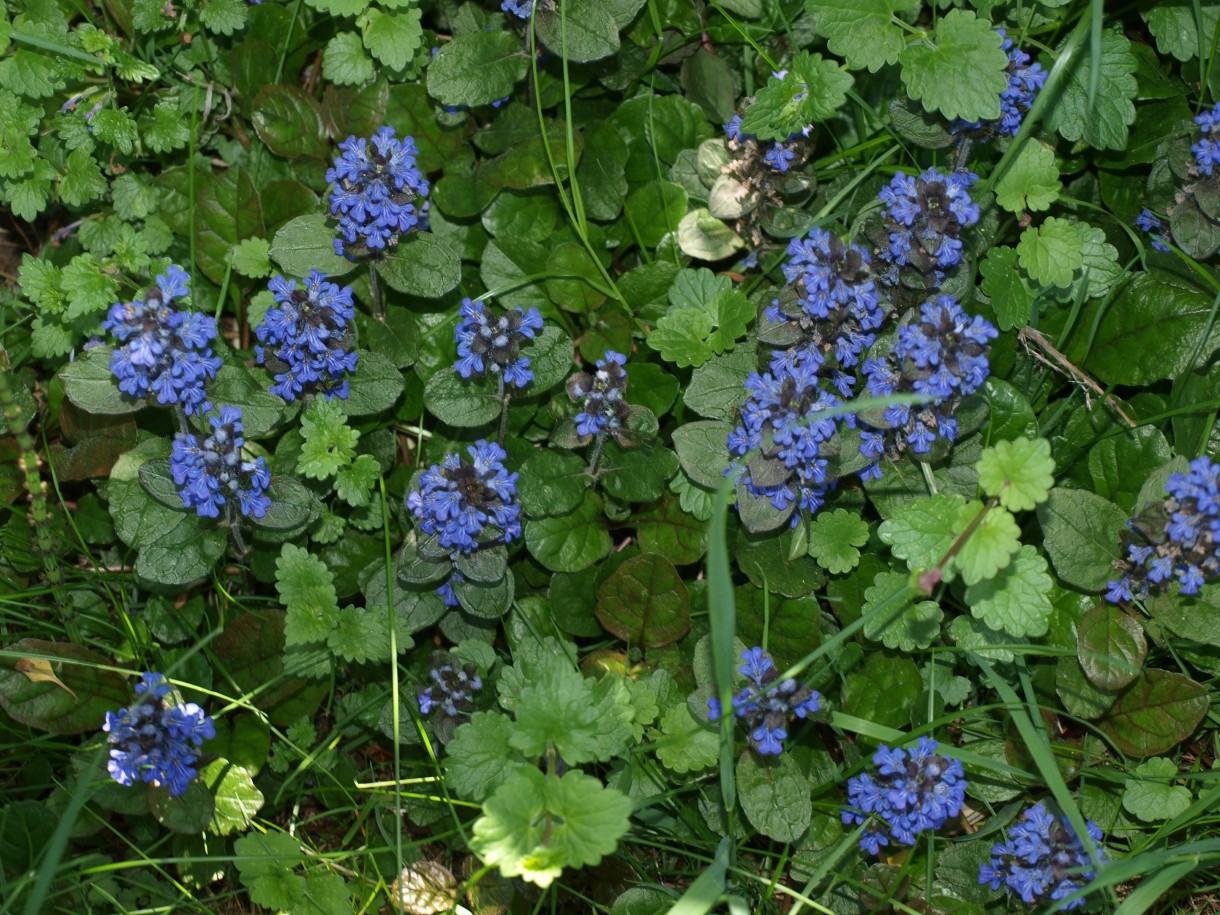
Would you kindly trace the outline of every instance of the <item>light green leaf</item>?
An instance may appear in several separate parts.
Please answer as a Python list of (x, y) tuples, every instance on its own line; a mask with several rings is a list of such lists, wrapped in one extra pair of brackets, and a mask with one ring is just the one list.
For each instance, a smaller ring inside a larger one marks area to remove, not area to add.
[(93, 200), (105, 193), (108, 186), (97, 162), (86, 149), (77, 149), (68, 156), (65, 173), (59, 178), (58, 191), (61, 201), (70, 206), (80, 206)]
[(252, 237), (240, 242), (231, 249), (231, 262), (235, 271), (244, 276), (252, 278), (263, 278), (269, 276), (275, 271), (270, 261), (270, 243), (266, 238)]
[[(950, 493), (938, 493), (927, 498), (907, 500), (880, 526), (879, 535), (882, 541), (890, 545), (895, 556), (906, 561), (909, 569), (914, 572), (935, 567), (949, 550), (957, 536), (953, 529), (958, 513), (965, 503), (961, 496)], [(946, 580), (953, 580), (953, 567), (951, 563), (944, 571)]]
[(988, 496), (999, 496), (1000, 504), (1012, 511), (1030, 510), (1046, 500), (1053, 485), (1055, 464), (1051, 454), (1049, 441), (1041, 438), (1035, 439), (1018, 438), (1013, 440), (999, 442), (993, 447), (985, 449), (978, 462), (979, 484)]
[(1038, 290), (1018, 266), (1018, 254), (1015, 249), (1005, 246), (992, 247), (980, 265), (982, 277), (982, 290), (990, 299), (1001, 329), (1006, 331), (1022, 328), (1029, 323), (1033, 305), (1038, 295)]
[(249, 5), (241, 0), (209, 0), (198, 10), (201, 23), (210, 31), (226, 35), (231, 35), (245, 26)]
[(62, 272), (62, 287), (69, 300), (66, 318), (72, 320), (107, 309), (117, 301), (118, 285), (113, 269), (107, 269), (92, 253), (75, 256)]
[[(376, 74), (374, 64), (366, 52), (361, 37), (353, 32), (340, 32), (331, 38), (322, 54), (323, 72), (326, 79), (338, 86), (348, 86), (359, 85), (371, 81)], [(364, 2), (360, 0), (362, 7)]]
[(903, 83), (911, 97), (922, 102), (926, 109), (940, 112), (948, 118), (962, 118), (968, 121), (993, 120), (1000, 117), (999, 97), (1008, 86), (1006, 53), (1001, 49), (1001, 38), (989, 23), (969, 11), (953, 9), (940, 19), (934, 35), (907, 45), (900, 54)]
[(364, 507), (370, 503), (372, 487), (376, 484), (380, 470), (377, 460), (372, 454), (362, 454), (357, 456), (351, 464), (338, 470), (335, 482), (335, 492), (350, 505), (354, 507)]
[(874, 73), (884, 65), (896, 63), (904, 46), (904, 31), (892, 22), (894, 13), (918, 8), (919, 4), (908, 0), (807, 0), (805, 8), (814, 21), (818, 34), (825, 37), (832, 52), (845, 58), (849, 66), (856, 69), (865, 68)]
[(282, 602), (287, 610), (285, 625), (285, 645), (293, 645), (326, 640), (338, 622), (339, 608), (332, 574), (323, 562), (303, 548), (285, 542), (276, 563), (276, 587)]
[(140, 132), (144, 145), (153, 153), (167, 153), (186, 145), (190, 136), (187, 120), (183, 118), (175, 103), (168, 101), (160, 101), (153, 107), (151, 114), (145, 113), (140, 117)]
[(347, 426), (344, 413), (336, 401), (317, 396), (301, 417), (301, 431), (304, 441), (298, 463), (298, 470), (310, 478), (320, 480), (332, 475), (349, 464), (355, 458), (355, 447), (361, 433)]
[(906, 653), (927, 648), (939, 637), (943, 613), (938, 603), (930, 600), (914, 601), (908, 596), (885, 605), (885, 609), (877, 609), (897, 592), (908, 590), (909, 578), (901, 573), (886, 571), (875, 576), (873, 585), (866, 589), (862, 614), (867, 617), (864, 633), (869, 640), (882, 642), (886, 647)]
[(1057, 199), (1062, 188), (1054, 150), (1045, 144), (1036, 141), (1026, 143), (1012, 165), (995, 187), (997, 203), (1005, 209), (1018, 214), (1027, 209), (1035, 212), (1047, 209)]
[(412, 59), (422, 40), (423, 34), (420, 23), (421, 9), (413, 8), (401, 13), (386, 13), (374, 6), (362, 16), (358, 23), (362, 28), (364, 45), (373, 57), (389, 68), (397, 70), (402, 69)]
[(547, 667), (541, 676), (520, 691), (515, 711), (516, 717), (509, 739), (509, 744), (529, 757), (543, 756), (549, 747), (554, 747), (566, 761), (576, 765), (596, 760), (599, 752), (599, 732), (603, 725), (593, 702), (591, 685), (574, 669), (557, 666)]
[(460, 796), (471, 801), (482, 802), (504, 782), (517, 768), (527, 765), (509, 741), (513, 726), (507, 717), (501, 714), (476, 711), (469, 722), (458, 727), (447, 747), (445, 762), (446, 785)]
[(1048, 293), (1065, 304), (1072, 303), (1083, 297), (1098, 298), (1105, 296), (1124, 276), (1124, 268), (1119, 262), (1117, 249), (1107, 242), (1104, 230), (1082, 222), (1076, 222), (1075, 227), (1081, 238), (1081, 265), (1066, 288), (1051, 288)]
[(1144, 761), (1136, 768), (1126, 784), (1122, 800), (1123, 808), (1142, 821), (1155, 822), (1175, 817), (1189, 808), (1192, 798), (1190, 788), (1172, 783), (1179, 777), (1178, 767), (1173, 760), (1162, 757), (1154, 757)]
[(821, 512), (809, 526), (808, 554), (816, 560), (820, 566), (833, 574), (843, 574), (851, 571), (859, 563), (860, 553), (859, 548), (868, 541), (868, 526), (858, 514), (841, 509), (830, 512)]
[(264, 803), (264, 797), (254, 784), (249, 769), (218, 757), (199, 769), (200, 777), (213, 794), (214, 808), (208, 831), (217, 835), (225, 835), (249, 829), (253, 818)]
[[(968, 586), (992, 577), (1001, 569), (1006, 567), (1020, 547), (1020, 530), (1012, 514), (1006, 509), (997, 506), (991, 509), (966, 539), (953, 559)], [(975, 500), (968, 503), (959, 510), (953, 529), (955, 536), (961, 536), (985, 507), (980, 501)]]
[(719, 755), (719, 742), (717, 730), (705, 719), (701, 721), (690, 712), (685, 701), (672, 706), (663, 716), (660, 723), (660, 736), (656, 743), (657, 758), (667, 768), (680, 775), (705, 769), (715, 764)]
[(833, 116), (846, 100), (846, 90), (853, 84), (851, 75), (840, 70), (835, 61), (823, 59), (821, 55), (801, 51), (782, 77), (773, 76), (756, 94), (756, 101), (745, 110), (741, 130), (762, 140), (784, 141), (816, 121), (825, 120)]
[(1053, 584), (1046, 561), (1032, 545), (1023, 545), (1010, 562), (995, 576), (970, 585), (966, 591), (965, 599), (975, 617), (982, 620), (994, 630), (1003, 631), (1017, 637), (1036, 637), (1046, 634), (1053, 609), (1049, 596)]
[(1048, 112), (1045, 124), (1071, 142), (1082, 140), (1097, 149), (1123, 150), (1127, 147), (1128, 127), (1134, 122), (1136, 113), (1133, 101), (1138, 91), (1138, 84), (1134, 74), (1140, 65), (1131, 50), (1131, 43), (1121, 32), (1111, 29), (1101, 33), (1101, 56), (1096, 95), (1091, 95), (1089, 86), (1094, 63), (1087, 43), (1068, 65), (1062, 93)]
[(1039, 228), (1030, 227), (1023, 232), (1017, 248), (1020, 263), (1032, 279), (1045, 285), (1065, 287), (1072, 283), (1073, 275), (1083, 264), (1083, 240), (1074, 225), (1067, 220), (1055, 217), (1048, 217)]

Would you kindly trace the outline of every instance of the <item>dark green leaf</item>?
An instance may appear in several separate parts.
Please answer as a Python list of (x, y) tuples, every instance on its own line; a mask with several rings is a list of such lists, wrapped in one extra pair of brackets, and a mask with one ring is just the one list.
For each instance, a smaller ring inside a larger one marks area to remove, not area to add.
[(89, 413), (122, 414), (134, 412), (144, 406), (146, 400), (133, 398), (119, 390), (118, 383), (109, 367), (112, 351), (110, 347), (103, 346), (90, 349), (76, 360), (64, 366), (59, 376), (64, 386), (65, 393), (76, 406)]
[(303, 715), (312, 715), (326, 691), (327, 684), (284, 675), (283, 659), (285, 614), (278, 611), (265, 611), (258, 614), (246, 613), (228, 621), (224, 631), (210, 644), (223, 669), (243, 693), (249, 694), (254, 705), (267, 712), (271, 722), (284, 727)]
[(389, 359), (380, 354), (361, 349), (358, 353), (357, 371), (351, 376), (349, 398), (334, 400), (343, 412), (350, 416), (360, 416), (379, 413), (392, 407), (402, 394), (404, 384), (402, 374)]
[(1206, 714), (1209, 706), (1208, 692), (1204, 686), (1181, 674), (1156, 669), (1146, 671), (1118, 699), (1101, 723), (1102, 729), (1121, 751), (1131, 756), (1145, 757), (1163, 754), (1190, 736)]
[(378, 273), (390, 287), (397, 291), (425, 298), (438, 298), (456, 287), (460, 279), (460, 260), (457, 253), (441, 238), (429, 232), (412, 232), (377, 264)]
[(223, 283), (228, 267), (229, 252), (239, 241), (252, 236), (263, 236), (265, 232), (259, 195), (251, 176), (244, 166), (236, 165), (224, 171), (215, 173), (202, 181), (197, 193), (193, 217), (196, 241), (196, 262), (199, 268), (209, 279), (218, 284)]
[(1083, 490), (1056, 488), (1051, 491), (1048, 501), (1038, 506), (1037, 513), (1045, 537), (1044, 546), (1059, 577), (1067, 584), (1092, 592), (1103, 590), (1107, 581), (1117, 576), (1112, 562), (1120, 556), (1119, 535), (1127, 519), (1126, 513), (1105, 498)]
[(495, 582), (479, 582), (471, 580), (452, 582), (453, 589), (465, 611), (475, 617), (483, 619), (497, 619), (507, 613), (512, 604), (514, 593), (514, 578), (511, 571), (506, 571), (502, 579)]
[(727, 438), (733, 427), (725, 421), (703, 420), (685, 424), (675, 430), (672, 437), (675, 450), (682, 468), (692, 480), (702, 486), (712, 489), (718, 488), (723, 481), (724, 473), (730, 462), (727, 446)]
[(597, 611), (598, 618), (608, 631), (634, 646), (646, 648), (660, 647), (677, 641), (690, 629), (690, 603), (689, 592), (673, 565), (662, 556), (652, 553), (642, 553), (623, 562), (600, 587)]
[(529, 62), (515, 33), (507, 31), (479, 31), (457, 36), (442, 47), (427, 70), (427, 90), (444, 105), (473, 106), (488, 104), (511, 94), (513, 85), (526, 74)]
[(569, 514), (526, 521), (525, 537), (530, 553), (549, 570), (557, 572), (577, 572), (604, 558), (609, 551), (611, 544), (604, 520), (601, 500), (591, 492), (586, 493), (580, 505)]
[(618, 26), (602, 0), (570, 0), (564, 3), (562, 10), (540, 7), (535, 18), (537, 33), (543, 44), (555, 54), (577, 63), (585, 63), (603, 59), (615, 53), (619, 47)]
[(430, 378), (424, 389), (424, 402), (430, 412), (443, 422), (456, 427), (472, 427), (484, 425), (494, 420), (500, 415), (502, 407), (496, 379), (490, 373), (483, 377), (462, 378), (452, 366), (442, 369)]
[(520, 467), (518, 485), (518, 499), (527, 516), (534, 517), (565, 514), (576, 508), (580, 503), (591, 482), (586, 470), (586, 462), (578, 456), (551, 449), (541, 449), (529, 457)]
[(795, 842), (808, 829), (812, 816), (811, 786), (807, 777), (791, 754), (783, 754), (777, 757), (764, 757), (748, 749), (739, 758), (736, 768), (738, 796), (742, 809), (750, 823), (759, 833), (777, 842)]
[[(129, 705), (130, 695), (125, 679), (117, 673), (105, 669), (110, 663), (108, 659), (78, 645), (28, 638), (6, 645), (4, 658), (0, 658), (0, 707), (18, 723), (56, 734), (77, 734), (98, 730), (107, 712)], [(58, 683), (46, 678), (47, 673), (56, 678)]]
[(1140, 674), (1148, 650), (1143, 628), (1139, 622), (1113, 605), (1102, 603), (1084, 615), (1079, 624), (1077, 654), (1082, 668), (1090, 681), (1103, 690), (1113, 691), (1125, 687)]
[(298, 87), (291, 85), (266, 85), (254, 100), (251, 120), (259, 136), (271, 151), (280, 156), (291, 158), (305, 156), (322, 159), (330, 153), (320, 107), (314, 99)]

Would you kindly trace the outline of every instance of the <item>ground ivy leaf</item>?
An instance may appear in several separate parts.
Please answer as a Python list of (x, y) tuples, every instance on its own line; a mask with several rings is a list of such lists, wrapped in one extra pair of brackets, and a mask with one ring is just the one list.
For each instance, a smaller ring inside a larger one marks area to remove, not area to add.
[(270, 261), (270, 243), (266, 238), (252, 237), (240, 242), (231, 249), (231, 262), (234, 270), (244, 276), (252, 278), (263, 278), (271, 275), (274, 269)]
[(305, 900), (305, 880), (293, 872), (293, 866), (305, 860), (299, 841), (283, 833), (271, 831), (264, 833), (254, 831), (236, 840), (234, 844), (235, 862), (251, 900), (257, 904), (275, 910), (293, 910)]
[(1074, 225), (1067, 220), (1055, 217), (1048, 217), (1039, 228), (1028, 227), (1022, 234), (1017, 249), (1020, 264), (1033, 280), (1045, 285), (1065, 287), (1072, 283), (1073, 275), (1083, 264), (1083, 242)]
[(481, 803), (509, 777), (517, 767), (525, 767), (525, 762), (509, 742), (514, 724), (505, 715), (477, 710), (466, 724), (459, 726), (447, 748), (445, 763), (446, 785), (463, 798)]
[(140, 119), (140, 132), (143, 143), (151, 151), (158, 154), (171, 152), (186, 145), (190, 137), (189, 129), (176, 104), (168, 101), (161, 101), (154, 106), (150, 114), (142, 115)]
[(1048, 293), (1065, 304), (1073, 303), (1082, 298), (1099, 298), (1105, 296), (1126, 275), (1119, 261), (1117, 248), (1107, 242), (1104, 230), (1082, 222), (1076, 222), (1075, 227), (1081, 238), (1081, 265), (1067, 288), (1051, 288)]
[(338, 86), (361, 85), (373, 79), (376, 74), (374, 64), (366, 52), (360, 36), (353, 32), (341, 32), (331, 38), (323, 53), (323, 71), (326, 79)]
[[(1192, 2), (1161, 2), (1140, 13), (1151, 34), (1155, 37), (1157, 48), (1162, 54), (1170, 55), (1180, 61), (1189, 61), (1198, 55), (1200, 46), (1199, 33)], [(1209, 44), (1220, 19), (1220, 3), (1203, 3), (1199, 6), (1205, 42)]]
[(761, 834), (777, 842), (795, 842), (808, 828), (812, 817), (811, 782), (790, 753), (771, 758), (762, 758), (748, 749), (739, 758), (736, 768), (739, 801), (749, 823)]
[(823, 59), (821, 55), (801, 51), (781, 77), (773, 76), (756, 94), (756, 101), (746, 109), (742, 124), (742, 131), (763, 140), (785, 141), (791, 136), (801, 132), (812, 123), (832, 117), (846, 100), (846, 92), (853, 80), (850, 74), (841, 71), (836, 61)]
[[(1020, 530), (1013, 516), (1008, 510), (998, 506), (991, 509), (965, 540), (953, 560), (968, 586), (994, 576), (999, 570), (1006, 567), (1020, 547)], [(983, 509), (983, 504), (975, 499), (960, 509), (954, 523), (955, 536), (961, 536)]]
[(372, 487), (376, 484), (380, 472), (380, 468), (376, 458), (369, 454), (362, 454), (357, 456), (351, 464), (340, 468), (336, 474), (335, 485), (335, 492), (350, 505), (354, 507), (364, 507), (370, 503)]
[(80, 206), (101, 196), (107, 190), (107, 183), (95, 158), (86, 149), (77, 149), (68, 156), (65, 173), (59, 178), (58, 191), (61, 201), (70, 206)]
[(1047, 499), (1054, 484), (1055, 464), (1048, 440), (1041, 438), (1033, 439), (1019, 438), (1012, 440), (999, 442), (993, 447), (985, 449), (977, 464), (980, 485), (987, 495), (998, 497), (1001, 505), (1012, 511), (1030, 510)]
[(1134, 122), (1136, 114), (1133, 102), (1138, 90), (1138, 84), (1134, 74), (1140, 64), (1131, 50), (1131, 43), (1120, 31), (1106, 30), (1101, 33), (1100, 75), (1095, 96), (1090, 94), (1089, 84), (1094, 65), (1088, 47), (1083, 48), (1068, 65), (1062, 92), (1055, 105), (1051, 106), (1046, 119), (1046, 124), (1072, 143), (1082, 139), (1094, 148), (1120, 150), (1127, 148), (1128, 126)]
[[(327, 647), (347, 662), (362, 663), (387, 661), (390, 656), (388, 608), (384, 606), (366, 609), (348, 605), (339, 612), (333, 629), (327, 638)], [(396, 615), (396, 644), (399, 651), (404, 651), (413, 644), (407, 628)]]
[(591, 684), (576, 670), (553, 664), (544, 669), (541, 675), (520, 691), (515, 710), (516, 718), (509, 739), (509, 744), (529, 757), (543, 756), (549, 747), (554, 747), (567, 762), (577, 765), (598, 759), (600, 729), (603, 725), (593, 702)]
[(939, 636), (943, 613), (938, 603), (928, 600), (912, 602), (909, 596), (886, 605), (884, 609), (877, 609), (897, 592), (908, 590), (909, 577), (899, 572), (884, 571), (875, 576), (873, 585), (865, 590), (862, 614), (868, 617), (863, 632), (868, 639), (882, 642), (886, 647), (907, 653), (928, 648)]
[(208, 827), (209, 832), (218, 835), (228, 835), (234, 832), (248, 830), (254, 816), (264, 803), (264, 797), (254, 784), (250, 772), (244, 767), (218, 757), (199, 769), (199, 775), (214, 796), (214, 807), (211, 822)]
[(667, 768), (678, 774), (699, 771), (715, 764), (719, 754), (719, 741), (717, 729), (711, 726), (706, 718), (700, 720), (693, 715), (684, 701), (670, 707), (660, 721), (660, 736), (656, 743), (657, 759)]
[(1029, 323), (1033, 305), (1038, 295), (1038, 289), (1030, 283), (1028, 277), (1018, 266), (1018, 254), (1015, 249), (1005, 246), (992, 247), (980, 265), (982, 277), (982, 290), (990, 299), (1002, 331), (1022, 328)]
[(1153, 822), (1174, 818), (1189, 808), (1193, 796), (1189, 788), (1174, 783), (1178, 776), (1178, 766), (1171, 758), (1153, 757), (1140, 764), (1134, 771), (1125, 786), (1122, 800), (1123, 808), (1142, 821)]
[(994, 630), (1002, 630), (1016, 637), (1036, 637), (1046, 634), (1053, 609), (1049, 596), (1053, 584), (1046, 561), (1032, 545), (1022, 545), (1007, 565), (994, 576), (972, 584), (966, 589), (965, 600), (975, 617), (984, 621)]
[(858, 514), (841, 509), (830, 512), (821, 512), (809, 526), (808, 545), (808, 554), (816, 560), (820, 566), (833, 574), (844, 574), (851, 571), (858, 564), (860, 557), (859, 548), (868, 541), (868, 526)]
[(406, 66), (420, 45), (423, 35), (420, 23), (421, 11), (417, 7), (401, 13), (386, 13), (374, 6), (360, 17), (358, 24), (362, 26), (364, 46), (379, 62), (392, 69), (399, 70)]
[(344, 413), (335, 401), (317, 396), (302, 415), (301, 430), (304, 441), (298, 461), (298, 470), (309, 478), (320, 480), (330, 476), (349, 464), (355, 458), (355, 446), (361, 434), (347, 426)]
[(339, 608), (332, 574), (322, 561), (303, 548), (285, 542), (276, 563), (276, 588), (287, 611), (285, 626), (285, 644), (290, 645), (325, 641), (338, 622)]
[(1001, 38), (988, 21), (978, 18), (973, 12), (956, 9), (946, 14), (937, 25), (934, 38), (927, 38), (905, 46), (900, 55), (903, 83), (911, 97), (922, 102), (925, 108), (941, 112), (948, 118), (960, 118), (971, 121), (999, 119), (1000, 113), (999, 97), (1008, 87), (1006, 54), (1001, 48)]
[(594, 865), (613, 852), (627, 831), (633, 802), (618, 790), (606, 788), (597, 779), (578, 771), (570, 771), (561, 776), (548, 778), (536, 769), (528, 768), (514, 772), (484, 805), (484, 814), (474, 824), (470, 848), (488, 864), (498, 866), (503, 877), (519, 877), (546, 888), (562, 873), (563, 868)]
[(1035, 212), (1045, 210), (1057, 199), (1062, 188), (1054, 150), (1042, 142), (1032, 141), (1026, 143), (1012, 165), (995, 187), (997, 201), (1001, 207), (1013, 213), (1019, 213), (1027, 209)]
[(818, 33), (827, 38), (829, 50), (842, 56), (853, 69), (865, 68), (874, 73), (884, 65), (896, 63), (904, 46), (904, 33), (898, 25), (893, 24), (894, 13), (918, 8), (919, 4), (908, 0), (806, 0), (805, 9), (814, 20)]
[[(882, 541), (890, 545), (894, 555), (905, 561), (912, 572), (936, 567), (955, 541), (954, 523), (965, 502), (961, 496), (950, 493), (938, 493), (925, 499), (906, 500), (880, 528), (878, 533)], [(953, 578), (952, 562), (944, 571), (946, 581)]]

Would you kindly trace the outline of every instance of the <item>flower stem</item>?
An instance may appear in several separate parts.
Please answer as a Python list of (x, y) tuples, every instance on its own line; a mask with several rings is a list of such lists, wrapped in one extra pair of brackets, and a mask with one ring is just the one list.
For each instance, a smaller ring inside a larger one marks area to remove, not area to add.
[(590, 462), (586, 472), (596, 480), (598, 475), (600, 462), (605, 440), (605, 432), (601, 432), (596, 436), (593, 448), (591, 452)]
[(379, 284), (379, 280), (376, 268), (375, 262), (369, 261), (369, 270), (370, 295), (372, 303), (372, 309), (373, 317), (379, 320), (384, 320), (384, 313)]
[(244, 540), (240, 532), (240, 516), (236, 513), (235, 508), (232, 502), (226, 502), (226, 519), (235, 548), (239, 557), (243, 556), (247, 550)]
[(497, 443), (502, 447), (505, 439), (508, 409), (511, 395), (506, 389), (503, 373), (498, 374), (499, 388), (498, 395), (502, 405), (501, 410), (498, 431)]

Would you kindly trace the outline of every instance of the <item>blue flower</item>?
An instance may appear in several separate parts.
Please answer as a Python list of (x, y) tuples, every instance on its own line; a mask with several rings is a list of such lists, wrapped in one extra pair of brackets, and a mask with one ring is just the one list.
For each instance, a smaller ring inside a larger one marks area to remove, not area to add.
[(876, 773), (862, 773), (848, 781), (848, 807), (841, 811), (842, 823), (856, 825), (869, 824), (859, 840), (862, 848), (873, 854), (879, 854), (881, 846), (888, 846), (892, 840), (902, 845), (913, 845), (919, 833), (940, 828), (948, 819), (958, 816), (964, 801), (967, 782), (960, 760), (937, 756), (938, 742), (922, 736), (914, 749), (881, 747), (873, 757)]
[(458, 359), (454, 367), (463, 378), (482, 377), (489, 371), (502, 376), (505, 383), (521, 388), (534, 379), (529, 357), (520, 355), (521, 346), (527, 340), (532, 340), (543, 328), (543, 321), (537, 309), (510, 308), (498, 317), (480, 300), (473, 301), (464, 297), (460, 311), (461, 319), (455, 329)]
[(622, 431), (628, 414), (625, 392), (627, 384), (626, 355), (613, 351), (607, 351), (602, 359), (597, 360), (595, 373), (579, 373), (571, 377), (567, 384), (568, 393), (573, 400), (581, 403), (582, 408), (575, 418), (577, 433), (584, 438)]
[[(1003, 886), (1008, 893), (1019, 897), (1029, 906), (1061, 900), (1084, 888), (1095, 875), (1095, 868), (1079, 836), (1065, 818), (1055, 816), (1040, 802), (1026, 810), (1018, 822), (1009, 829), (1007, 841), (993, 844), (991, 863), (980, 865), (979, 882), (997, 890)], [(1087, 820), (1086, 827), (1091, 839), (1100, 846), (1103, 836), (1099, 826)], [(1062, 907), (1070, 910), (1084, 905), (1086, 900), (1082, 897)], [(1099, 847), (1099, 860), (1106, 860)]]
[(1124, 573), (1119, 579), (1107, 582), (1106, 599), (1112, 602), (1146, 599), (1154, 588), (1160, 590), (1175, 578), (1180, 583), (1182, 594), (1195, 595), (1205, 582), (1220, 576), (1220, 466), (1205, 455), (1191, 462), (1187, 473), (1172, 473), (1165, 486), (1166, 500), (1145, 507), (1140, 515), (1128, 522), (1123, 538), (1127, 546), (1127, 557), (1114, 565)]
[[(779, 755), (783, 749), (783, 742), (788, 736), (787, 726), (793, 716), (803, 720), (820, 709), (820, 697), (818, 693), (790, 678), (777, 683), (779, 675), (771, 656), (759, 646), (743, 651), (741, 658), (743, 663), (737, 670), (751, 682), (735, 694), (732, 701), (733, 714), (743, 722), (752, 744), (761, 755)], [(723, 712), (719, 699), (713, 696), (708, 701), (709, 720), (718, 720)]]
[[(840, 400), (820, 388), (818, 372), (823, 360), (815, 349), (805, 348), (773, 355), (768, 373), (751, 373), (744, 384), (749, 396), (739, 413), (739, 424), (728, 437), (727, 444), (731, 455), (742, 458), (755, 449), (761, 450), (760, 460), (749, 462), (742, 478), (746, 489), (754, 498), (767, 498), (778, 511), (793, 509), (792, 525), (798, 524), (801, 510), (814, 513), (822, 506), (828, 486), (828, 462), (821, 449), (835, 434), (838, 425), (835, 418), (815, 416), (819, 412), (838, 405)], [(761, 481), (754, 478), (761, 470), (766, 478)]]
[(433, 658), (429, 671), (430, 687), (417, 686), (417, 696), (421, 715), (434, 713), (452, 719), (458, 719), (474, 711), (473, 694), (481, 690), (483, 683), (474, 664), (467, 663), (461, 667), (449, 662), (447, 656), (438, 652)]
[(103, 729), (111, 746), (108, 773), (119, 784), (127, 787), (139, 781), (165, 786), (173, 797), (181, 796), (198, 773), (195, 766), (203, 740), (216, 737), (213, 720), (195, 703), (171, 705), (164, 700), (171, 690), (162, 674), (146, 671), (135, 689), (137, 700), (131, 707), (106, 713)]
[[(887, 407), (883, 415), (894, 432), (892, 436), (895, 454), (910, 446), (915, 454), (927, 454), (938, 436), (951, 443), (957, 438), (957, 424), (953, 414), (962, 398), (979, 390), (989, 373), (989, 340), (998, 337), (998, 332), (984, 317), (967, 315), (953, 296), (943, 295), (921, 305), (919, 319), (901, 325), (891, 356), (866, 360), (863, 367), (869, 395), (883, 397), (898, 393), (916, 393), (930, 397), (931, 403), (921, 406), (899, 405)], [(866, 444), (869, 449), (881, 453), (874, 433)]]
[(530, 18), (533, 6), (533, 0), (502, 0), (501, 8), (504, 12), (509, 13), (521, 19), (526, 20)]
[(498, 444), (480, 440), (467, 448), (471, 461), (450, 453), (440, 464), (435, 464), (421, 474), (418, 488), (408, 494), (406, 503), (424, 533), (436, 536), (441, 547), (455, 552), (468, 554), (487, 544), (510, 542), (521, 535), (520, 508), (516, 500), (517, 473), (508, 473), (503, 464), (507, 454)]
[(734, 140), (740, 142), (753, 137), (745, 134), (741, 131), (742, 120), (742, 116), (738, 114), (734, 114), (724, 126), (725, 133), (729, 140)]
[(201, 313), (180, 311), (174, 302), (189, 295), (189, 276), (179, 266), (171, 265), (144, 293), (143, 299), (112, 305), (102, 325), (121, 345), (112, 354), (110, 368), (123, 392), (139, 399), (153, 393), (160, 404), (180, 406), (187, 415), (201, 414), (212, 408), (206, 396), (205, 383), (215, 377), (222, 363), (207, 344), (218, 335), (214, 319)]
[(260, 343), (255, 349), (258, 364), (268, 364), (275, 372), (275, 383), (269, 390), (289, 402), (306, 393), (322, 393), (328, 398), (347, 398), (349, 393), (348, 375), (356, 370), (358, 356), (353, 350), (349, 324), (355, 317), (351, 288), (326, 281), (326, 275), (312, 270), (306, 283), (298, 289), (298, 282), (277, 275), (267, 284), (276, 302), (254, 331)]
[(1191, 147), (1195, 157), (1196, 169), (1200, 175), (1211, 176), (1217, 163), (1220, 163), (1220, 102), (1212, 110), (1202, 113), (1194, 119), (1204, 136)]
[(916, 179), (900, 171), (880, 193), (878, 198), (888, 207), (889, 245), (882, 249), (882, 256), (896, 265), (913, 267), (922, 273), (932, 273), (938, 286), (945, 270), (961, 262), (962, 244), (958, 237), (962, 229), (978, 222), (980, 211), (967, 192), (978, 177), (963, 170), (943, 175), (935, 168), (930, 168)]
[(380, 256), (387, 248), (395, 246), (402, 235), (418, 227), (419, 217), (414, 201), (428, 194), (429, 184), (416, 166), (417, 149), (412, 137), (397, 139), (393, 127), (382, 126), (371, 139), (372, 150), (367, 139), (351, 136), (340, 144), (341, 153), (326, 174), (326, 180), (334, 185), (330, 197), (331, 214), (339, 219), (339, 238), (335, 239), (335, 251), (350, 258)]
[(1001, 115), (998, 121), (968, 122), (959, 119), (952, 124), (953, 132), (988, 130), (983, 139), (989, 138), (990, 131), (1003, 136), (1016, 136), (1025, 115), (1032, 107), (1038, 93), (1044, 85), (1048, 75), (1038, 62), (1032, 62), (1029, 54), (1016, 47), (1002, 27), (996, 31), (1003, 39), (1001, 48), (1008, 54), (1008, 84), (1000, 96)]
[(784, 144), (778, 143), (773, 144), (764, 157), (764, 161), (774, 169), (782, 173), (787, 173), (796, 156), (796, 152)]
[(1135, 220), (1137, 228), (1150, 235), (1150, 243), (1154, 249), (1161, 252), (1168, 252), (1169, 248), (1166, 235), (1167, 225), (1147, 208), (1143, 208)]
[(208, 417), (213, 432), (200, 444), (196, 435), (178, 433), (173, 442), (170, 467), (172, 476), (186, 508), (195, 508), (200, 517), (219, 517), (221, 506), (237, 507), (243, 515), (258, 518), (264, 516), (271, 503), (266, 491), (271, 482), (264, 458), (258, 457), (252, 461), (242, 458), (244, 442), (242, 435), (241, 409), (231, 406), (222, 406), (218, 416)]

